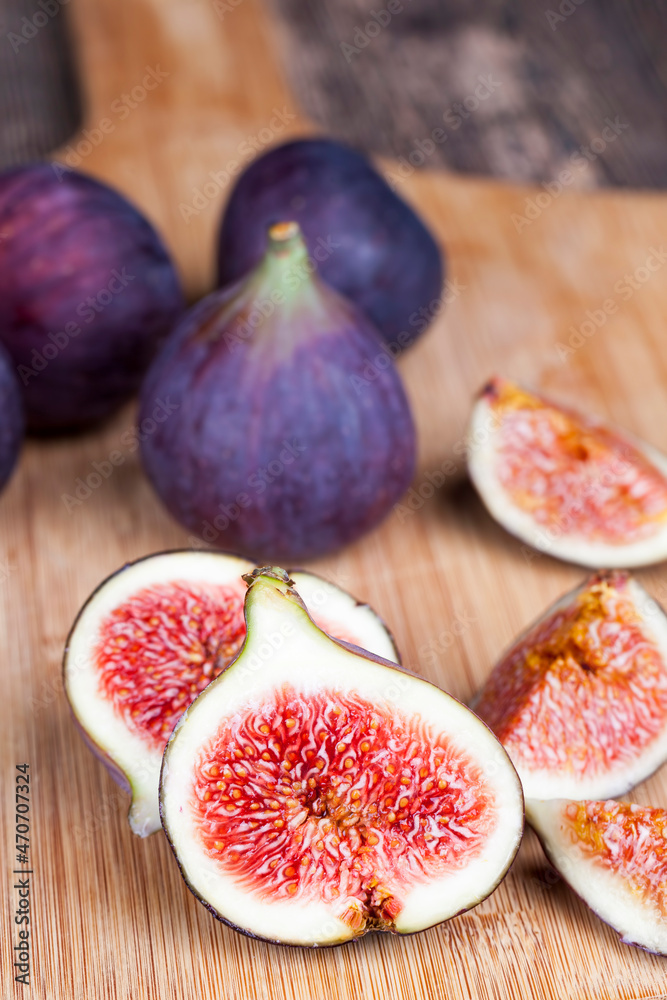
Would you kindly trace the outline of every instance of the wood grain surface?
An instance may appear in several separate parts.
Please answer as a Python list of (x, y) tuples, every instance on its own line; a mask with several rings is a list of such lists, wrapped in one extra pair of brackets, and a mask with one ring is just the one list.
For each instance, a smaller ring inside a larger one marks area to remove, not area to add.
[[(64, 639), (78, 607), (102, 578), (129, 559), (187, 542), (151, 493), (126, 433), (134, 426), (131, 406), (107, 427), (76, 438), (29, 443), (0, 505), (0, 633), (3, 645), (3, 720), (0, 743), (5, 794), (1, 834), (5, 900), (2, 910), (2, 995), (40, 998), (262, 1000), (464, 998), (655, 998), (665, 995), (667, 961), (626, 946), (547, 871), (534, 837), (528, 833), (513, 871), (491, 898), (469, 913), (411, 939), (369, 935), (355, 946), (312, 952), (256, 943), (217, 923), (186, 889), (162, 834), (143, 841), (133, 838), (125, 821), (127, 801), (83, 744), (71, 720), (59, 680)], [(667, 451), (667, 358), (665, 350), (667, 200), (656, 195), (563, 193), (537, 205), (537, 190), (417, 171), (401, 181), (400, 192), (417, 206), (448, 249), (450, 270), (446, 304), (427, 335), (400, 362), (419, 427), (420, 455), (412, 512), (400, 510), (360, 543), (314, 567), (375, 606), (391, 625), (408, 666), (467, 700), (516, 633), (583, 574), (546, 556), (526, 559), (519, 545), (488, 518), (465, 479), (461, 449), (472, 392), (496, 369), (610, 417)], [(79, 165), (128, 193), (164, 231), (193, 298), (211, 285), (213, 231), (224, 195), (222, 187), (187, 222), (180, 208), (216, 173), (243, 159), (248, 137), (265, 135), (278, 111), (296, 115), (273, 140), (310, 129), (286, 88), (275, 58), (280, 34), (259, 0), (242, 0), (221, 15), (208, 0), (75, 0), (71, 7), (85, 81), (89, 130), (107, 116), (115, 126)], [(29, 761), (32, 777), (33, 953), (31, 989), (12, 985), (14, 826), (14, 764)], [(70, 511), (63, 499), (117, 448), (126, 460)], [(141, 83), (148, 66), (168, 75), (122, 119), (112, 104)], [(663, 771), (633, 793), (642, 804), (667, 805), (667, 774)], [(662, 566), (639, 574), (652, 594), (667, 595), (667, 573)], [(433, 497), (427, 484), (444, 466), (448, 475)], [(600, 325), (586, 338), (580, 331), (590, 312)]]

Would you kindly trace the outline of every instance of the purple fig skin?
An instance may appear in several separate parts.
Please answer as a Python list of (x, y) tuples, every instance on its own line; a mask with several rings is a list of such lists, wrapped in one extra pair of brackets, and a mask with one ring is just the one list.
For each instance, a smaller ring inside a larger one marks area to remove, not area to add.
[[(275, 273), (282, 265), (269, 249), (263, 263), (246, 280), (208, 296), (184, 317), (150, 370), (141, 394), (140, 422), (151, 415), (157, 399), (167, 400), (172, 413), (142, 442), (142, 456), (149, 479), (173, 516), (199, 539), (257, 561), (291, 563), (320, 556), (348, 544), (379, 523), (410, 484), (415, 466), (415, 431), (401, 380), (379, 337), (363, 313), (314, 276), (307, 276), (295, 292)], [(263, 319), (258, 308), (278, 290), (285, 300)], [(306, 261), (306, 250), (297, 232), (296, 264)], [(286, 267), (295, 262), (288, 252)], [(381, 356), (383, 368), (373, 363)]]
[(311, 139), (288, 142), (255, 159), (237, 181), (227, 204), (220, 228), (218, 248), (218, 284), (223, 286), (239, 279), (258, 263), (264, 253), (267, 227), (288, 217), (299, 223), (319, 275), (363, 311), (386, 340), (400, 349), (409, 346), (427, 327), (437, 311), (442, 294), (444, 266), (440, 250), (422, 220), (391, 188), (365, 157), (353, 149), (329, 139)]
[(4, 349), (0, 346), (0, 491), (5, 486), (15, 466), (23, 440), (25, 425), (23, 406), (19, 384), (14, 373), (11, 360)]
[(137, 391), (147, 367), (185, 305), (178, 277), (161, 239), (146, 219), (118, 192), (83, 174), (46, 163), (12, 169), (0, 176), (0, 338), (11, 356), (23, 391), (29, 430), (40, 432), (59, 432), (78, 428), (106, 418)]

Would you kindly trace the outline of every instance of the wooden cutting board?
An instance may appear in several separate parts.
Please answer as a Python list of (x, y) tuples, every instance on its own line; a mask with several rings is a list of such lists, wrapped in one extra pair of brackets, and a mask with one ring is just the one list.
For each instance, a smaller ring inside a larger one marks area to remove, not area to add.
[[(624, 945), (563, 886), (549, 877), (530, 831), (512, 872), (492, 897), (470, 913), (412, 939), (370, 936), (357, 945), (316, 953), (256, 943), (217, 923), (186, 889), (162, 834), (140, 842), (125, 825), (127, 801), (86, 749), (72, 723), (60, 684), (60, 661), (68, 627), (92, 587), (127, 560), (186, 543), (186, 536), (165, 514), (141, 473), (136, 450), (120, 441), (135, 419), (131, 407), (103, 430), (67, 440), (29, 443), (0, 505), (0, 605), (5, 709), (0, 741), (5, 789), (1, 845), (7, 898), (2, 910), (3, 996), (257, 1000), (464, 998), (634, 998), (664, 996), (667, 962)], [(472, 394), (492, 371), (502, 371), (611, 418), (667, 451), (667, 258), (661, 258), (667, 233), (667, 198), (651, 195), (546, 193), (436, 172), (413, 173), (399, 185), (402, 195), (417, 206), (448, 250), (450, 299), (426, 336), (400, 361), (421, 436), (412, 512), (398, 511), (361, 543), (314, 567), (375, 606), (392, 626), (407, 665), (467, 701), (515, 634), (583, 574), (543, 556), (532, 559), (486, 515), (465, 479), (460, 449)], [(212, 286), (214, 229), (225, 194), (222, 174), (252, 157), (251, 147), (309, 131), (279, 70), (280, 32), (259, 0), (75, 0), (70, 9), (87, 92), (88, 134), (79, 166), (116, 185), (136, 201), (163, 231), (194, 298)], [(12, 986), (14, 826), (14, 765), (28, 761), (32, 779), (32, 990)], [(123, 450), (126, 460), (79, 505), (68, 511), (63, 499), (115, 449)], [(667, 771), (633, 793), (642, 804), (667, 805)], [(657, 597), (667, 594), (667, 572), (661, 567), (639, 574)], [(425, 483), (450, 461), (455, 468), (435, 497)], [(102, 119), (112, 122), (97, 146)]]

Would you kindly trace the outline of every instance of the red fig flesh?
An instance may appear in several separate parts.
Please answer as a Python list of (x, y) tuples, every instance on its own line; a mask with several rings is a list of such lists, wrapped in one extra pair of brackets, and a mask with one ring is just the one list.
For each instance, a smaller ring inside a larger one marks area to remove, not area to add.
[[(171, 513), (198, 537), (245, 556), (289, 562), (316, 557), (349, 543), (381, 521), (410, 482), (415, 464), (415, 435), (410, 411), (398, 372), (380, 345), (378, 333), (355, 307), (309, 272), (305, 245), (295, 224), (273, 226), (265, 259), (246, 279), (205, 299), (179, 324), (149, 374), (142, 393), (143, 412), (148, 415), (159, 398), (171, 399), (175, 412), (143, 442), (142, 455), (149, 478)], [(380, 352), (383, 366), (368, 370)]]
[[(517, 776), (500, 744), (471, 712), (442, 691), (385, 660), (334, 641), (316, 626), (284, 572), (264, 568), (250, 575), (245, 605), (247, 632), (244, 647), (229, 669), (203, 691), (178, 724), (164, 754), (160, 795), (163, 824), (188, 885), (214, 915), (249, 934), (282, 943), (316, 946), (343, 943), (372, 930), (409, 933), (425, 929), (475, 905), (492, 891), (505, 874), (519, 846), (523, 820), (522, 794)], [(266, 639), (281, 629), (289, 630), (289, 640), (271, 651)]]
[(667, 457), (648, 445), (591, 418), (571, 411), (502, 379), (495, 378), (485, 387), (474, 409), (470, 427), (468, 464), (471, 477), (488, 510), (502, 526), (531, 546), (568, 561), (592, 567), (633, 567), (661, 561), (667, 557)]
[(616, 801), (527, 800), (526, 806), (527, 815), (541, 841), (548, 858), (562, 877), (593, 911), (620, 934), (622, 941), (667, 956), (667, 810)]
[(529, 628), (501, 659), (473, 703), (474, 710), (492, 728), (509, 753), (521, 777), (527, 798), (594, 798), (622, 794), (654, 771), (667, 757), (667, 620), (664, 613), (635, 580), (622, 572), (596, 575), (552, 606), (539, 621)]
[[(76, 718), (93, 749), (97, 751), (116, 779), (133, 794), (129, 823), (136, 834), (146, 835), (160, 828), (157, 798), (158, 775), (165, 743), (184, 710), (209, 683), (222, 672), (240, 648), (245, 637), (243, 573), (252, 570), (252, 563), (219, 553), (183, 551), (160, 554), (142, 559), (108, 578), (93, 594), (79, 614), (68, 641), (65, 660), (65, 688)], [(398, 654), (386, 628), (370, 607), (358, 603), (346, 592), (311, 574), (297, 571), (296, 577), (316, 618), (340, 638), (397, 660)]]

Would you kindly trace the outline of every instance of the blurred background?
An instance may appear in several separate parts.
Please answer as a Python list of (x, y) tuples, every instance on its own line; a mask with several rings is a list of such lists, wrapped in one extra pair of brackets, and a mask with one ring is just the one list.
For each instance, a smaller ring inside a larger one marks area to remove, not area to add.
[[(450, 0), (310, 0), (267, 0), (266, 8), (257, 7), (256, 18), (272, 18), (281, 39), (280, 59), (300, 108), (321, 128), (370, 152), (405, 159), (412, 166), (440, 167), (519, 181), (551, 181), (572, 164), (571, 156), (593, 144), (592, 157), (574, 171), (573, 187), (619, 186), (663, 188), (667, 175), (667, 121), (665, 116), (667, 77), (667, 6), (663, 0), (628, 4), (619, 0), (536, 0), (513, 2)], [(0, 109), (0, 166), (5, 166), (47, 155), (73, 135), (90, 110), (85, 55), (77, 52), (75, 20), (87, 11), (104, 31), (107, 18), (120, 21), (133, 17), (132, 7), (83, 0), (1, 0), (2, 26)], [(178, 6), (178, 22), (185, 28), (210, 15), (220, 24), (238, 17), (242, 0), (188, 0), (177, 5), (167, 0), (163, 5), (135, 4), (134, 42), (141, 42), (141, 32), (161, 29), (148, 15), (152, 8), (166, 30)], [(111, 52), (117, 26), (108, 25), (108, 54), (118, 75), (132, 69), (132, 50)]]

